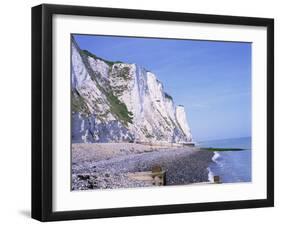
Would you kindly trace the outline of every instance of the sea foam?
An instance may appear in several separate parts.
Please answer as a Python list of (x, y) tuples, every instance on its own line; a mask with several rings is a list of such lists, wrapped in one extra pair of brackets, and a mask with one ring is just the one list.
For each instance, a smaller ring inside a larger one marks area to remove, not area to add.
[(207, 168), (208, 172), (208, 181), (212, 183), (214, 182), (214, 175), (210, 168), (210, 167)]

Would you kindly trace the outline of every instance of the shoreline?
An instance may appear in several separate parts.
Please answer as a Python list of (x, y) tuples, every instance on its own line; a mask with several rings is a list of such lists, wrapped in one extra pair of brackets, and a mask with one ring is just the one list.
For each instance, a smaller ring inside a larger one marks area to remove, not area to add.
[(103, 189), (120, 188), (145, 187), (152, 186), (151, 182), (138, 180), (135, 180), (128, 175), (137, 172), (150, 171), (153, 166), (157, 165), (161, 166), (166, 173), (166, 186), (188, 184), (203, 182), (208, 182), (208, 172), (207, 168), (212, 160), (213, 152), (207, 151), (202, 151), (195, 147), (169, 147), (127, 143), (93, 143), (91, 144), (72, 144), (72, 190), (80, 190)]

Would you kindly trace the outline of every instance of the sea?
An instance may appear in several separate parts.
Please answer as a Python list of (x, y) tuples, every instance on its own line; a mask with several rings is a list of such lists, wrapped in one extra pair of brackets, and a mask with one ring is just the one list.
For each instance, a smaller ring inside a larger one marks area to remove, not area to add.
[(251, 155), (252, 157), (251, 142), (251, 137), (245, 137), (241, 138), (237, 138), (207, 141), (199, 142), (196, 146), (211, 148), (209, 147), (216, 148), (241, 148), (245, 150), (239, 151), (216, 151), (208, 168), (209, 174), (209, 181), (213, 181), (213, 176), (219, 176), (222, 183), (248, 182), (251, 182), (252, 178), (252, 160)]

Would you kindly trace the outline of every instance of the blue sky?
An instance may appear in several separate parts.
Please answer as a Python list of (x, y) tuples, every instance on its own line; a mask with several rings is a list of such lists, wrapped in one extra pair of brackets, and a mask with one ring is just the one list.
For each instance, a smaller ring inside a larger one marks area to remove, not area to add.
[(226, 42), (210, 41), (182, 40), (120, 37), (107, 36), (79, 35), (75, 35), (76, 40), (81, 49), (86, 49), (98, 56), (108, 60), (117, 61), (121, 61), (138, 64), (155, 73), (158, 79), (163, 83), (165, 91), (173, 97), (175, 104), (180, 104), (184, 105), (193, 136), (196, 141), (251, 136), (251, 43)]

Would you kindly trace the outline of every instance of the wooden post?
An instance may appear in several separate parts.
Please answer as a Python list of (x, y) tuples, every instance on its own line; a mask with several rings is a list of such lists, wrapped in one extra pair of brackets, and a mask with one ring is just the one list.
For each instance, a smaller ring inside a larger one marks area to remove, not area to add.
[(161, 166), (155, 165), (157, 166), (153, 166), (152, 169), (152, 173), (158, 173), (162, 171), (162, 170)]
[(220, 177), (218, 176), (214, 176), (213, 179), (214, 183), (220, 183)]
[(152, 176), (153, 180), (152, 184), (158, 186), (162, 186), (166, 184), (166, 175), (165, 170), (164, 172), (160, 166), (153, 166), (152, 169)]

